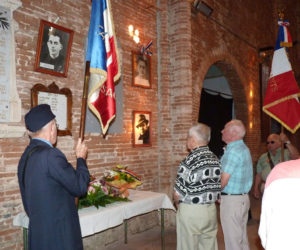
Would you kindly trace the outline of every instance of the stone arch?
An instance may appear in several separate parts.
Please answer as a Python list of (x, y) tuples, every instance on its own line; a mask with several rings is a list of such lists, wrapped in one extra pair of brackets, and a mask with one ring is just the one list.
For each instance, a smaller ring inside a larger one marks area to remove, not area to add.
[(201, 63), (195, 68), (202, 69), (196, 72), (196, 79), (194, 83), (193, 90), (194, 88), (193, 95), (193, 112), (194, 116), (193, 118), (194, 122), (197, 122), (200, 105), (200, 101), (203, 81), (208, 70), (212, 65), (215, 65), (221, 69), (224, 75), (227, 79), (231, 89), (235, 105), (235, 113), (237, 118), (243, 121), (246, 127), (248, 127), (249, 116), (248, 113), (248, 94), (247, 96), (248, 87), (247, 80), (244, 78), (238, 63), (232, 56), (227, 53), (224, 53), (220, 50), (213, 50), (213, 52), (207, 54), (206, 58), (202, 58)]

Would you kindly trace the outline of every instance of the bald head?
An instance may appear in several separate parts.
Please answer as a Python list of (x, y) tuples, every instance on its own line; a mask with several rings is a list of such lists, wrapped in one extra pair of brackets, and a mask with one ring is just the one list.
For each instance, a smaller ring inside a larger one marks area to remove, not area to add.
[(234, 141), (243, 139), (246, 133), (246, 130), (244, 124), (239, 120), (231, 120), (231, 121), (227, 123), (222, 131), (222, 140), (227, 144)]
[(277, 149), (281, 147), (281, 140), (279, 135), (277, 134), (270, 134), (267, 139), (267, 145), (268, 151), (270, 151), (274, 154), (275, 154)]

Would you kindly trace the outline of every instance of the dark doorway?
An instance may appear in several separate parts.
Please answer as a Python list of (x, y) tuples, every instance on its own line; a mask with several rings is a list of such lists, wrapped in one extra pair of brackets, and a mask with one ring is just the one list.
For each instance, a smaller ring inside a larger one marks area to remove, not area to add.
[(220, 158), (223, 154), (223, 148), (225, 144), (222, 140), (221, 132), (225, 124), (232, 119), (233, 115), (233, 101), (230, 89), (226, 79), (223, 74), (216, 66), (212, 66), (208, 72), (205, 79), (203, 86), (201, 97), (199, 115), (198, 121), (202, 123), (207, 124), (211, 129), (211, 139), (209, 145), (210, 149)]

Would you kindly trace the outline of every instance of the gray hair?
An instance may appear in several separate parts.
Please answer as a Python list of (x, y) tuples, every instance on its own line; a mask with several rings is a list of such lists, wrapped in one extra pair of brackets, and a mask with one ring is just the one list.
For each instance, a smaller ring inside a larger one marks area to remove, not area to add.
[(40, 129), (38, 131), (32, 132), (28, 130), (27, 129), (27, 133), (30, 138), (37, 137), (52, 123), (55, 119), (52, 120), (46, 124)]
[(243, 138), (245, 136), (246, 132), (245, 126), (244, 125), (242, 121), (240, 120), (231, 120), (230, 123), (230, 129), (229, 127), (230, 132), (236, 134), (238, 137)]
[(188, 135), (196, 140), (201, 143), (208, 143), (210, 140), (211, 135), (211, 131), (210, 127), (202, 123), (198, 123), (190, 128), (189, 131)]

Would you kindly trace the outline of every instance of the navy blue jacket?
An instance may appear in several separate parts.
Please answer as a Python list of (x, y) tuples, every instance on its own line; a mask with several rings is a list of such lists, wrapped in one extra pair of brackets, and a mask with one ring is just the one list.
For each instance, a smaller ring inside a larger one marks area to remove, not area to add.
[[(68, 250), (83, 249), (81, 233), (77, 208), (75, 204), (75, 197), (80, 197), (86, 193), (89, 181), (89, 173), (84, 158), (77, 158), (77, 169), (75, 170), (67, 160), (64, 154), (58, 148), (53, 148), (45, 142), (39, 140), (33, 139), (25, 150), (20, 160), (18, 168), (18, 179), (24, 208), (29, 218), (29, 228), (28, 247), (32, 250)], [(30, 150), (36, 146), (40, 146), (38, 150), (32, 153), (28, 160), (24, 177), (24, 168), (26, 157)]]

